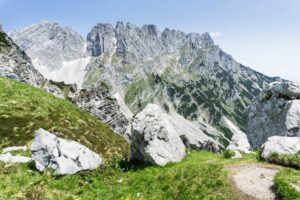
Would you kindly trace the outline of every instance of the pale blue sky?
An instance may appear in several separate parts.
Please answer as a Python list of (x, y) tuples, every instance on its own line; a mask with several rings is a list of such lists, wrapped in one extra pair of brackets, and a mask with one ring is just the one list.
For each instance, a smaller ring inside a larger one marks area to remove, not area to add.
[(85, 37), (91, 28), (98, 22), (107, 22), (115, 24), (118, 21), (130, 22), (140, 26), (144, 24), (155, 24), (162, 30), (166, 27), (182, 30), (186, 32), (208, 32), (212, 33), (215, 42), (238, 61), (268, 75), (278, 76), (298, 82), (300, 82), (300, 0), (0, 0), (0, 23), (3, 24), (5, 30), (9, 31), (45, 20), (56, 22), (70, 27), (79, 32)]

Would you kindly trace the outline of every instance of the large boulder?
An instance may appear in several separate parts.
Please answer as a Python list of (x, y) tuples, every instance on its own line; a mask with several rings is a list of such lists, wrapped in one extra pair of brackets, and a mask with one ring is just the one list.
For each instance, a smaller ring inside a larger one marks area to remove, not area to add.
[(97, 154), (86, 147), (74, 141), (69, 141), (60, 138), (40, 128), (36, 133), (33, 141), (31, 146), (32, 156), (35, 162), (37, 169), (41, 171), (48, 167), (54, 169), (57, 174), (70, 174), (75, 173), (82, 170), (89, 170), (99, 168), (103, 163), (101, 157)]
[(161, 107), (155, 104), (148, 104), (145, 109), (136, 115), (133, 120), (131, 128), (132, 158), (148, 163), (162, 166), (170, 162), (179, 162), (185, 155), (185, 148), (197, 150), (206, 150), (214, 152), (218, 152), (222, 149), (220, 143), (208, 136), (194, 123), (186, 119), (175, 112), (171, 111), (168, 114), (161, 109)]
[(253, 102), (249, 107), (248, 120), (248, 135), (249, 141), (253, 149), (260, 147), (269, 137), (274, 136), (300, 136), (300, 89), (299, 85), (294, 84), (290, 82), (274, 82), (264, 89), (260, 94)]
[(274, 137), (269, 137), (267, 141), (262, 145), (262, 154), (261, 156), (266, 159), (273, 153), (282, 154), (290, 154), (292, 155), (298, 153), (300, 150), (300, 137), (292, 137), (276, 136), (272, 136)]
[(173, 126), (170, 124), (168, 115), (162, 111), (158, 105), (152, 104), (148, 104), (144, 110), (136, 115), (133, 120), (132, 125), (132, 129), (131, 136), (132, 142), (131, 146), (132, 150), (132, 159), (142, 161), (146, 163), (163, 166), (170, 162), (179, 162), (184, 158), (185, 154), (185, 147), (179, 136)]

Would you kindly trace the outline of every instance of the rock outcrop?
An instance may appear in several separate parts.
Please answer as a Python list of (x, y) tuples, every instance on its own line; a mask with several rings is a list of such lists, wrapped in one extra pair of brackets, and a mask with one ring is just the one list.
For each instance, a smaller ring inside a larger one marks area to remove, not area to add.
[(287, 154), (292, 155), (298, 153), (300, 150), (300, 137), (295, 137), (277, 136), (271, 136), (273, 137), (269, 137), (267, 141), (262, 145), (262, 152), (261, 156), (266, 159), (273, 153), (282, 154)]
[(59, 69), (63, 67), (63, 62), (67, 62), (69, 61), (78, 59), (83, 57), (85, 52), (85, 43), (83, 37), (79, 34), (71, 29), (67, 27), (63, 27), (56, 23), (51, 23), (47, 21), (40, 22), (42, 23), (32, 25), (23, 29), (17, 30), (9, 33), (9, 35), (19, 47), (27, 53), (33, 61), (35, 67), (39, 69), (44, 67), (51, 71)]
[(74, 96), (73, 100), (78, 107), (83, 109), (92, 114), (99, 119), (105, 123), (111, 126), (115, 132), (120, 134), (124, 134), (128, 125), (129, 125), (129, 121), (121, 111), (116, 99), (112, 98), (106, 85), (102, 83), (98, 83), (81, 90)]
[(2, 76), (10, 78), (31, 84), (35, 86), (41, 86), (43, 82), (43, 77), (33, 66), (31, 62), (31, 59), (27, 56), (25, 52), (20, 49), (4, 32), (0, 31), (0, 76)]
[(170, 162), (179, 162), (184, 158), (185, 154), (185, 147), (179, 136), (174, 128), (169, 124), (167, 115), (161, 111), (160, 107), (154, 104), (149, 104), (144, 110), (136, 115), (133, 120), (132, 125), (131, 141), (132, 155), (132, 160), (138, 160), (142, 161), (146, 163), (163, 166)]
[(251, 145), (254, 149), (260, 147), (269, 137), (274, 136), (300, 136), (300, 88), (298, 85), (288, 82), (274, 82), (264, 89), (260, 94), (253, 102), (249, 108), (248, 121), (248, 137)]
[(32, 156), (38, 170), (42, 171), (46, 168), (52, 168), (58, 174), (70, 174), (75, 173), (82, 170), (90, 170), (99, 168), (103, 163), (103, 162), (100, 156), (79, 143), (73, 141), (69, 141), (60, 138), (40, 128), (36, 133), (33, 141), (31, 146)]

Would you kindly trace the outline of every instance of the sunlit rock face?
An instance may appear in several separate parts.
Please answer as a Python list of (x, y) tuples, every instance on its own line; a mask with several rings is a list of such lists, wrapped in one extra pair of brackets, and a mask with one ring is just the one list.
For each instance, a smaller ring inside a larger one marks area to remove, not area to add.
[(85, 43), (83, 37), (79, 34), (71, 29), (67, 27), (63, 27), (56, 23), (51, 23), (47, 21), (37, 24), (32, 25), (23, 29), (17, 30), (9, 33), (9, 35), (20, 47), (23, 50), (27, 53), (34, 62), (37, 68), (40, 67), (44, 67), (50, 71), (54, 71), (63, 67), (63, 63), (66, 62), (81, 58), (84, 56), (85, 48)]
[(250, 143), (253, 148), (257, 148), (261, 146), (269, 137), (274, 136), (300, 136), (300, 89), (299, 85), (289, 82), (274, 82), (267, 86), (253, 102), (249, 108), (248, 121), (248, 136)]

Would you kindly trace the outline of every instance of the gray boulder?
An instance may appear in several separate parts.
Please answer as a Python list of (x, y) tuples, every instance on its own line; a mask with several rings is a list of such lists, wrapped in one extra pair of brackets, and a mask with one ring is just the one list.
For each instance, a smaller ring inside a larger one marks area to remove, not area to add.
[(291, 155), (298, 153), (300, 150), (300, 137), (292, 137), (276, 136), (272, 136), (274, 137), (269, 137), (267, 141), (262, 145), (262, 157), (266, 159), (273, 153), (282, 154), (293, 154)]
[(260, 147), (269, 137), (274, 136), (300, 136), (300, 87), (297, 85), (290, 82), (274, 82), (264, 89), (260, 94), (253, 102), (249, 107), (248, 120), (248, 135), (249, 141), (253, 149)]
[(36, 133), (33, 141), (31, 146), (32, 156), (36, 164), (37, 170), (42, 171), (46, 168), (50, 168), (54, 169), (57, 174), (70, 174), (75, 173), (82, 170), (89, 170), (99, 168), (103, 163), (103, 162), (100, 156), (86, 147), (76, 142), (72, 141), (68, 141), (60, 138), (40, 128)]
[(131, 146), (132, 150), (132, 159), (142, 161), (146, 163), (163, 166), (170, 162), (179, 162), (184, 158), (185, 154), (185, 147), (179, 136), (173, 126), (170, 124), (168, 115), (162, 111), (158, 105), (152, 104), (148, 104), (144, 110), (136, 115), (133, 120), (132, 125), (132, 131), (131, 136), (132, 142)]

